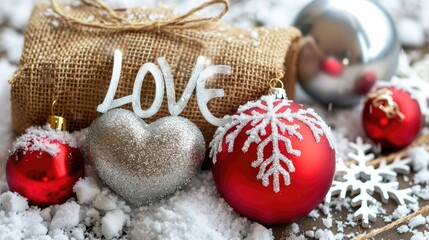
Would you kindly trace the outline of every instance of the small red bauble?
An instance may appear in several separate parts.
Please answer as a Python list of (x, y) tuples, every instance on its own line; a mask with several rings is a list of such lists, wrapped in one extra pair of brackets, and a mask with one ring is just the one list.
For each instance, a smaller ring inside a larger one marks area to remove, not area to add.
[(11, 191), (16, 192), (28, 199), (31, 204), (42, 206), (46, 206), (65, 202), (73, 194), (72, 189), (77, 180), (84, 176), (84, 162), (83, 157), (79, 149), (75, 146), (70, 146), (70, 137), (67, 132), (61, 132), (57, 130), (48, 130), (40, 128), (32, 127), (14, 143), (14, 147), (7, 163), (6, 171), (8, 184)]
[(263, 96), (260, 100), (241, 106), (236, 114), (231, 117), (232, 122), (218, 129), (211, 144), (212, 148), (211, 155), (215, 164), (212, 169), (213, 175), (218, 191), (231, 206), (240, 214), (252, 220), (265, 224), (282, 224), (296, 220), (304, 216), (317, 207), (324, 198), (332, 183), (335, 172), (335, 153), (330, 135), (330, 129), (314, 111), (288, 100), (278, 99), (272, 96)]
[(342, 74), (343, 72), (343, 64), (339, 61), (336, 59), (332, 57), (327, 57), (320, 63), (321, 69), (327, 74), (334, 76), (338, 76)]
[(360, 95), (364, 95), (368, 93), (372, 88), (375, 85), (377, 78), (376, 74), (373, 72), (366, 72), (360, 77), (359, 78), (357, 82), (356, 80), (355, 87), (355, 91)]
[(363, 127), (368, 137), (384, 149), (400, 149), (411, 143), (420, 132), (422, 125), (422, 114), (418, 103), (407, 91), (393, 87), (386, 87), (371, 93), (365, 103), (363, 114)]

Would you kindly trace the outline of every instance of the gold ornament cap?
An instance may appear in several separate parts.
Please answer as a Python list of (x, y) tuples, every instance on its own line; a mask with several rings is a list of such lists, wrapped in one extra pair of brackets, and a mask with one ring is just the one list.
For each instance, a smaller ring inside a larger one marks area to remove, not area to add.
[(67, 131), (67, 122), (65, 118), (63, 117), (65, 110), (64, 105), (61, 105), (61, 114), (56, 114), (55, 111), (55, 107), (60, 104), (58, 104), (57, 100), (55, 100), (52, 105), (51, 108), (51, 114), (47, 119), (47, 121), (50, 125), (53, 130)]
[(386, 88), (382, 88), (375, 91), (373, 92), (368, 95), (369, 100), (371, 100), (373, 106), (378, 108), (385, 113), (387, 118), (392, 119), (398, 117), (401, 121), (405, 119), (405, 117), (400, 108), (398, 104), (394, 101), (393, 96), (393, 92), (390, 90)]
[[(270, 80), (270, 88), (268, 92), (270, 95), (274, 95), (276, 99), (287, 99), (287, 96), (286, 91), (285, 91), (283, 82), (280, 79), (276, 78), (275, 78)], [(279, 84), (280, 86), (280, 87), (278, 86)]]

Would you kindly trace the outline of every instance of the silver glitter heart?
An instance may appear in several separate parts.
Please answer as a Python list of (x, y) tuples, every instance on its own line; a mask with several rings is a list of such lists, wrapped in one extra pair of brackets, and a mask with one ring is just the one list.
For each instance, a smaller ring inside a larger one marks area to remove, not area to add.
[(112, 109), (95, 120), (90, 127), (87, 138), (87, 147), (91, 164), (102, 181), (118, 194), (133, 205), (140, 206), (170, 194), (184, 185), (199, 171), (205, 156), (205, 142), (202, 134), (195, 124), (185, 118), (174, 116), (162, 118), (149, 125), (132, 112), (124, 109)]

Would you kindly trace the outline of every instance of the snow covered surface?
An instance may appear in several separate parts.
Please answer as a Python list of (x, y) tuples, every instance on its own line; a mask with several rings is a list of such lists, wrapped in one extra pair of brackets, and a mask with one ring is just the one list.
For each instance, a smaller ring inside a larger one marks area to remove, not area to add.
[(60, 143), (65, 144), (76, 149), (77, 145), (77, 141), (72, 135), (67, 132), (52, 129), (49, 124), (42, 127), (38, 126), (34, 126), (27, 129), (25, 133), (17, 138), (14, 142), (10, 151), (12, 154), (19, 149), (25, 153), (28, 151), (37, 151), (46, 152), (52, 156), (56, 156), (59, 151), (59, 146), (56, 144), (47, 140), (48, 139), (54, 139)]
[[(195, 177), (186, 187), (172, 196), (152, 205), (138, 209), (132, 208), (102, 184), (88, 166), (86, 170), (86, 178), (79, 181), (74, 188), (77, 198), (70, 199), (67, 203), (42, 209), (29, 205), (25, 199), (18, 195), (7, 191), (7, 186), (4, 175), (4, 165), (14, 137), (11, 130), (9, 95), (10, 86), (6, 83), (15, 70), (22, 50), (23, 41), (22, 30), (30, 14), (33, 0), (2, 0), (0, 4), (0, 24), (4, 26), (0, 31), (0, 110), (0, 239), (79, 239), (119, 238), (140, 239), (272, 239), (274, 235), (270, 229), (241, 217), (231, 209), (217, 193), (210, 172), (204, 172)], [(288, 26), (298, 11), (309, 1), (266, 1), (250, 0), (248, 1), (235, 1), (225, 20), (247, 28), (256, 25)], [(323, 239), (334, 239), (351, 238), (357, 234), (347, 232), (347, 228), (356, 226), (350, 206), (351, 198), (334, 200), (330, 205), (322, 204), (308, 216), (315, 220), (321, 218), (323, 225), (306, 231), (297, 224), (292, 224), (288, 233), (284, 237), (288, 239), (304, 239), (308, 237)], [(429, 0), (397, 1), (380, 0), (395, 17), (398, 22), (399, 30), (404, 42), (417, 46), (422, 44), (422, 31), (427, 35), (429, 20)], [(339, 157), (346, 159), (349, 140), (364, 135), (359, 123), (360, 119), (361, 105), (353, 109), (326, 111), (323, 107), (313, 106), (326, 122), (332, 127)], [(409, 180), (415, 196), (425, 200), (429, 200), (428, 173), (428, 154), (423, 154), (422, 149), (414, 149), (410, 154), (412, 165), (417, 174), (415, 179)], [(428, 226), (429, 219), (422, 216), (418, 216), (407, 223), (397, 228), (398, 233), (412, 232), (412, 239), (429, 239), (429, 232), (416, 229), (422, 225)], [(389, 215), (379, 203), (373, 205), (373, 211), (384, 216), (384, 221), (390, 222), (418, 209), (418, 204), (401, 205)], [(425, 82), (429, 82), (428, 56), (421, 61), (414, 64), (414, 69)], [(107, 0), (115, 7), (133, 6), (142, 2), (154, 5), (154, 1), (144, 0)], [(178, 0), (168, 0), (167, 4), (179, 6), (179, 10), (184, 11), (194, 6), (197, 2), (189, 0), (177, 5)], [(332, 214), (339, 211), (347, 212), (345, 219), (334, 219)], [(85, 131), (74, 134), (80, 147), (84, 139)], [(307, 99), (303, 94), (299, 94), (298, 99)], [(405, 2), (409, 2), (408, 8), (401, 6)], [(412, 27), (413, 32), (403, 32)], [(411, 54), (409, 58), (416, 59)]]

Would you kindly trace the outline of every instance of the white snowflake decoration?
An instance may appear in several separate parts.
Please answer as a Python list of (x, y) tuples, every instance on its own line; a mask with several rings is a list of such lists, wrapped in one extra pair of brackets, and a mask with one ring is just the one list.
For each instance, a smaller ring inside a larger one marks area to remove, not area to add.
[[(211, 147), (210, 157), (212, 157), (215, 164), (217, 160), (217, 154), (223, 150), (222, 146), (224, 138), (228, 146), (228, 153), (234, 150), (236, 138), (247, 125), (251, 124), (252, 128), (245, 132), (248, 136), (241, 149), (245, 154), (252, 143), (257, 144), (257, 158), (252, 163), (252, 167), (259, 168), (257, 179), (262, 180), (263, 186), (267, 187), (270, 183), (270, 178), (272, 175), (274, 192), (280, 192), (280, 176), (282, 174), (285, 186), (290, 184), (290, 173), (295, 171), (295, 167), (287, 155), (301, 156), (301, 151), (293, 147), (290, 138), (295, 137), (300, 140), (305, 139), (299, 131), (300, 126), (294, 123), (295, 120), (300, 121), (308, 126), (317, 142), (320, 142), (321, 136), (325, 135), (332, 149), (334, 148), (330, 129), (320, 117), (310, 108), (306, 109), (300, 109), (294, 113), (289, 107), (285, 112), (280, 112), (281, 108), (290, 106), (293, 101), (287, 100), (282, 100), (274, 107), (274, 103), (279, 100), (272, 95), (268, 96), (263, 96), (260, 100), (249, 102), (238, 109), (237, 114), (230, 116), (230, 122), (224, 126), (218, 128), (210, 145)], [(272, 155), (264, 159), (264, 150), (270, 142), (272, 145)], [(280, 144), (284, 144), (288, 153), (284, 155), (279, 149)], [(257, 109), (261, 111), (253, 110), (250, 115), (245, 112), (251, 109)], [(271, 128), (271, 135), (267, 136), (267, 127)], [(287, 170), (282, 166), (281, 161), (287, 166)], [(289, 137), (284, 136), (287, 131)], [(232, 128), (232, 132), (228, 133)]]
[(371, 207), (377, 204), (377, 200), (373, 197), (373, 192), (378, 192), (383, 202), (387, 202), (391, 198), (401, 205), (408, 203), (415, 203), (416, 199), (411, 196), (412, 188), (403, 189), (399, 189), (399, 184), (396, 180), (397, 173), (407, 174), (411, 168), (407, 165), (412, 161), (409, 159), (397, 159), (392, 163), (387, 165), (385, 161), (381, 162), (379, 167), (375, 168), (371, 165), (367, 165), (367, 162), (374, 159), (374, 154), (371, 153), (367, 154), (367, 151), (371, 149), (371, 145), (363, 143), (362, 138), (358, 137), (355, 143), (351, 142), (350, 147), (357, 152), (350, 152), (349, 157), (357, 162), (357, 164), (354, 163), (347, 167), (343, 161), (338, 161), (335, 179), (326, 197), (325, 201), (329, 203), (334, 195), (339, 195), (340, 198), (345, 198), (350, 189), (351, 201), (351, 205), (355, 207), (360, 206), (354, 213), (354, 220), (362, 220), (362, 226), (369, 227), (369, 221), (374, 221), (376, 218), (376, 214)]

